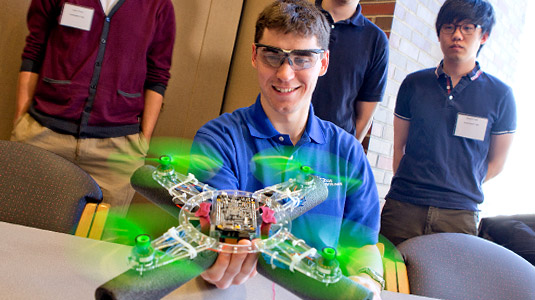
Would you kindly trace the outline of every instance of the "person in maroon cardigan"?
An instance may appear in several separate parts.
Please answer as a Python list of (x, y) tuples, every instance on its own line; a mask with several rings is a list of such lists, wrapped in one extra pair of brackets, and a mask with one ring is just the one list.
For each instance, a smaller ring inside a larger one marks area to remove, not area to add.
[(151, 136), (159, 114), (168, 81), (175, 35), (175, 16), (171, 0), (137, 1), (122, 0), (78, 1), (74, 4), (64, 0), (32, 0), (28, 12), (27, 23), (29, 31), (23, 53), (17, 91), (17, 105), (11, 139), (35, 145), (56, 153), (77, 164), (94, 178), (103, 191), (103, 201), (110, 204), (113, 210), (120, 215), (125, 215), (134, 192), (129, 183), (129, 177), (134, 170), (143, 164)]

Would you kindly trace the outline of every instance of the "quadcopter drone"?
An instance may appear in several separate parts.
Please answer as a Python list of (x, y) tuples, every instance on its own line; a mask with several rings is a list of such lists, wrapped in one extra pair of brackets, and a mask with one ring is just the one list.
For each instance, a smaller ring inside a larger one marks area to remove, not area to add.
[[(151, 242), (147, 235), (136, 236), (136, 244), (129, 259), (130, 266), (140, 274), (178, 260), (195, 258), (199, 252), (208, 250), (230, 253), (251, 253), (260, 252), (266, 256), (273, 267), (284, 265), (291, 271), (297, 271), (326, 284), (333, 283), (339, 280), (342, 274), (336, 260), (336, 249), (328, 247), (318, 251), (291, 234), (291, 219), (303, 213), (307, 201), (320, 202), (326, 198), (327, 191), (321, 180), (309, 174), (311, 168), (303, 167), (302, 176), (252, 193), (243, 191), (217, 190), (198, 181), (192, 174), (184, 175), (175, 171), (171, 164), (170, 156), (162, 156), (159, 165), (152, 174), (153, 179), (166, 189), (173, 198), (174, 204), (181, 208), (179, 216), (179, 226), (171, 228), (163, 235)], [(251, 246), (237, 244), (240, 239), (260, 239)]]
[[(138, 169), (132, 177), (132, 184), (138, 192), (169, 212), (168, 207), (179, 208), (178, 219), (179, 225), (171, 228), (161, 236), (153, 240), (145, 233), (135, 237), (135, 244), (128, 259), (130, 270), (100, 286), (95, 293), (96, 299), (147, 299), (160, 298), (195, 277), (215, 262), (218, 253), (260, 253), (263, 259), (258, 260), (257, 271), (303, 298), (330, 299), (334, 293), (354, 299), (372, 299), (373, 293), (342, 275), (335, 248), (327, 247), (319, 251), (291, 233), (291, 221), (327, 199), (327, 188), (321, 179), (313, 175), (310, 167), (301, 166), (299, 175), (287, 181), (253, 192), (230, 190), (218, 190), (197, 180), (193, 174), (185, 175), (175, 170), (170, 156), (164, 155), (159, 158), (157, 167), (147, 165)], [(237, 244), (240, 239), (255, 240), (251, 245)], [(155, 187), (147, 187), (147, 181), (154, 183)], [(139, 181), (145, 184), (134, 183), (135, 176)]]

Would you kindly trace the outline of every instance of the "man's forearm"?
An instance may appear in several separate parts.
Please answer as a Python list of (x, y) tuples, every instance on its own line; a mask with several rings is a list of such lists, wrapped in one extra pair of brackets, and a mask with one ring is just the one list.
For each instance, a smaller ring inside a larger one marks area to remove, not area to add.
[(32, 101), (39, 76), (39, 74), (31, 72), (23, 71), (19, 73), (17, 87), (16, 104), (16, 108), (13, 122), (15, 122), (25, 113), (26, 113)]
[(381, 299), (380, 294), (382, 290), (384, 282), (383, 267), (381, 255), (376, 245), (369, 245), (359, 248), (352, 248), (345, 250), (341, 257), (346, 256), (350, 257), (341, 261), (343, 272), (351, 279), (369, 289), (374, 293), (374, 300), (378, 300)]
[(344, 269), (348, 276), (354, 275), (358, 275), (358, 271), (363, 268), (367, 267), (371, 268), (381, 275), (383, 274), (383, 268), (381, 256), (379, 251), (376, 245), (369, 245), (359, 248), (352, 248), (349, 250), (344, 250), (350, 252), (346, 253), (339, 253), (344, 255), (348, 255), (348, 261), (343, 264), (345, 264)]
[(141, 125), (141, 129), (144, 136), (149, 140), (152, 136), (155, 127), (160, 113), (163, 101), (163, 96), (160, 94), (152, 90), (145, 90), (145, 105), (142, 118)]
[(355, 135), (358, 140), (362, 143), (368, 132), (372, 124), (372, 120), (370, 119), (366, 119), (368, 120), (357, 120), (356, 123), (356, 133)]
[(504, 134), (502, 135), (492, 135), (489, 149), (488, 160), (488, 168), (487, 173), (485, 178), (485, 182), (495, 177), (502, 171), (511, 145), (513, 140), (514, 134)]
[(355, 123), (356, 130), (355, 133), (357, 139), (362, 143), (368, 132), (372, 124), (373, 116), (377, 107), (377, 102), (356, 101), (356, 114), (357, 112)]
[(394, 147), (393, 161), (393, 165), (392, 167), (394, 175), (396, 173), (402, 158), (405, 152), (404, 150), (405, 148), (398, 149), (397, 147)]
[(394, 121), (394, 144), (393, 167), (393, 171), (395, 175), (399, 166), (401, 160), (405, 153), (406, 146), (408, 138), (410, 125), (410, 121), (404, 120), (395, 116)]

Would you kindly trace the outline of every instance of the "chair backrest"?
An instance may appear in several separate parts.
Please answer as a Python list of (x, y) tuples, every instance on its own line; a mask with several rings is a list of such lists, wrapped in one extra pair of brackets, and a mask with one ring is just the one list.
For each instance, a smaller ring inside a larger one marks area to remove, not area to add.
[(456, 233), (440, 233), (416, 237), (399, 244), (398, 248), (404, 257), (412, 293), (424, 296), (442, 299), (535, 299), (535, 267), (518, 255), (503, 247), (481, 238), (471, 235)]
[(501, 216), (482, 218), (479, 227), (479, 236), (503, 246), (519, 255), (527, 260), (535, 266), (535, 214), (527, 214), (523, 215)]
[(0, 221), (13, 223), (65, 233), (74, 234), (77, 225), (85, 205), (89, 202), (98, 203), (102, 200), (102, 192), (94, 180), (85, 172), (76, 165), (57, 155), (43, 149), (23, 143), (0, 140)]

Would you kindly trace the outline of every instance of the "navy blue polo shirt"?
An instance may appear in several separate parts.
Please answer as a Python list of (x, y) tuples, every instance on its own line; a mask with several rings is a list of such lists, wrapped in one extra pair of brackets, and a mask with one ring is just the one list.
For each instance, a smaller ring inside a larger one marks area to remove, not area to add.
[[(358, 5), (356, 12), (351, 18), (334, 23), (330, 14), (322, 10), (332, 26), (329, 45), (330, 57), (329, 66), (326, 74), (319, 78), (312, 100), (317, 116), (334, 123), (350, 133), (355, 135), (356, 109), (356, 101), (363, 101), (378, 102), (382, 100), (387, 80), (388, 54), (388, 41), (384, 32), (361, 14), (361, 5)], [(315, 5), (320, 8), (322, 1), (318, 0)]]
[[(398, 95), (395, 111), (395, 116), (410, 122), (409, 131), (405, 154), (392, 181), (390, 190), (386, 197), (419, 205), (427, 205), (451, 209), (462, 209), (476, 211), (479, 203), (483, 202), (483, 193), (481, 187), (488, 170), (487, 156), (492, 135), (513, 133), (516, 128), (516, 105), (511, 88), (496, 78), (481, 71), (478, 63), (472, 72), (463, 77), (453, 89), (449, 92), (449, 77), (442, 71), (442, 64), (437, 68), (427, 69), (410, 74), (401, 85)], [(482, 126), (481, 137), (477, 138), (459, 134), (460, 123), (465, 116), (479, 120), (471, 126)], [(486, 120), (486, 129), (483, 125)]]
[(217, 167), (212, 169), (199, 166), (190, 167), (190, 171), (201, 181), (219, 189), (229, 189), (253, 192), (268, 186), (274, 185), (296, 176), (300, 166), (305, 165), (313, 168), (313, 174), (319, 177), (328, 185), (328, 199), (292, 222), (292, 233), (298, 237), (302, 238), (310, 245), (319, 249), (325, 246), (337, 246), (340, 236), (347, 238), (355, 246), (377, 243), (379, 224), (379, 199), (372, 172), (362, 148), (355, 138), (331, 123), (321, 120), (315, 116), (311, 106), (306, 128), (299, 142), (294, 147), (289, 136), (278, 132), (270, 122), (261, 106), (259, 97), (253, 106), (239, 109), (230, 114), (224, 114), (201, 127), (195, 136), (191, 154), (201, 157), (208, 157), (217, 162)]

